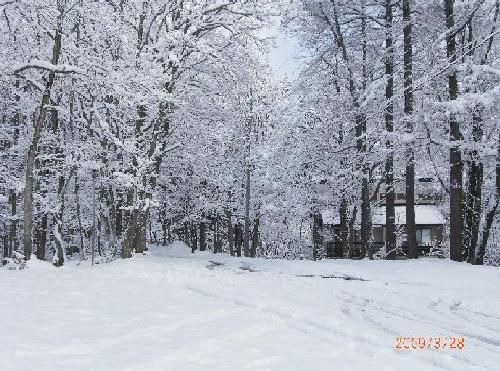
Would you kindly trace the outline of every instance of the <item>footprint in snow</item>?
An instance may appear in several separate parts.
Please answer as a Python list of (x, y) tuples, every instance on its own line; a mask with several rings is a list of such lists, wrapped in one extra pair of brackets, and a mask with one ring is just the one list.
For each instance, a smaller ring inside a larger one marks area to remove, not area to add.
[(214, 261), (209, 261), (210, 264), (206, 266), (209, 270), (214, 270), (215, 268), (219, 268), (224, 266), (224, 263), (222, 263)]

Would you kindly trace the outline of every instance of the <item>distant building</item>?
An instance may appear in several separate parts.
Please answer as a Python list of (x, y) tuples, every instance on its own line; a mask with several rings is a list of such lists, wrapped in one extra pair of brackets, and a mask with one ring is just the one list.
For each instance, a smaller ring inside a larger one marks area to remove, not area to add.
[[(416, 185), (415, 216), (417, 244), (421, 255), (428, 254), (432, 249), (440, 246), (443, 239), (443, 228), (445, 221), (443, 216), (436, 204), (440, 197), (439, 193), (435, 189), (431, 178), (419, 178)], [(340, 236), (340, 217), (339, 212), (334, 212), (326, 210), (322, 212), (323, 228), (323, 240), (327, 258), (342, 258), (343, 254)], [(385, 245), (386, 238), (385, 213), (385, 187), (382, 183), (374, 197), (375, 204), (372, 208), (373, 242), (374, 253), (378, 251)], [(406, 236), (406, 196), (404, 190), (395, 186), (395, 225), (400, 235)], [(352, 243), (353, 251), (353, 257), (360, 256), (361, 241), (360, 236), (360, 214), (358, 211), (354, 227)], [(406, 237), (399, 241), (400, 253), (407, 254), (407, 246)]]

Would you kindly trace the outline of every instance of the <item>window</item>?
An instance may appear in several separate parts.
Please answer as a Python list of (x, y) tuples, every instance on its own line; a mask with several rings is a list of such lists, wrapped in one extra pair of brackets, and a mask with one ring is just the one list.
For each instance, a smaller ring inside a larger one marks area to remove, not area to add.
[(418, 246), (430, 246), (431, 244), (431, 230), (428, 228), (420, 228), (416, 230), (416, 237)]
[(434, 180), (430, 177), (422, 177), (418, 179), (419, 182), (424, 183), (430, 183)]
[(396, 200), (404, 201), (405, 199), (405, 193), (396, 193)]

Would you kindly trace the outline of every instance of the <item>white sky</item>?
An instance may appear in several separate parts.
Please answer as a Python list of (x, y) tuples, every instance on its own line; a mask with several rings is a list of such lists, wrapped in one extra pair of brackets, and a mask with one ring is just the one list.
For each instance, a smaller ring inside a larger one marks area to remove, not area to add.
[(299, 65), (299, 47), (298, 40), (281, 30), (277, 30), (277, 38), (275, 42), (276, 46), (269, 52), (268, 57), (269, 62), (276, 75), (281, 78), (287, 78), (292, 81), (298, 75)]

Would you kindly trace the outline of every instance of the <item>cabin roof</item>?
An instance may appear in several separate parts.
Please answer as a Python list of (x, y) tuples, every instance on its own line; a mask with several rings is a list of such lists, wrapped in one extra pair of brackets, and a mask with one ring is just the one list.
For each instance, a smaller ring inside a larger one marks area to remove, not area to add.
[[(437, 206), (433, 205), (415, 205), (415, 221), (417, 225), (443, 225), (445, 220), (443, 215)], [(340, 225), (340, 216), (338, 212), (330, 210), (322, 210), (323, 223), (327, 225)], [(385, 207), (376, 206), (378, 207), (372, 207), (372, 221), (373, 225), (385, 225)], [(402, 225), (406, 224), (406, 206), (395, 206), (396, 225)], [(360, 212), (358, 209), (356, 220), (356, 224), (360, 225)]]

